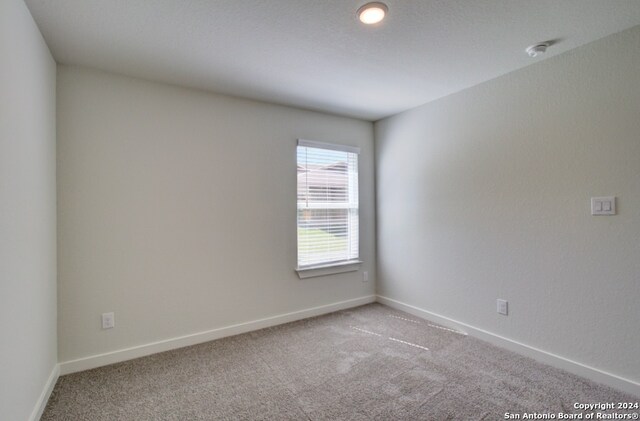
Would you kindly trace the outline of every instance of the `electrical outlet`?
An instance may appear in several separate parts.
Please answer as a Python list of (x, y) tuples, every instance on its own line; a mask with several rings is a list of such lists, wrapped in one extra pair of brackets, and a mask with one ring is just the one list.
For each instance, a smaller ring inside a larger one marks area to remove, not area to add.
[(102, 316), (102, 328), (105, 329), (110, 329), (115, 327), (115, 317), (113, 312), (109, 312), (111, 313), (103, 313)]
[(506, 300), (498, 299), (497, 300), (497, 312), (500, 314), (504, 315), (508, 315), (508, 303)]
[(368, 282), (369, 281), (368, 272), (369, 271), (364, 271), (363, 273), (363, 277), (362, 281), (364, 282)]

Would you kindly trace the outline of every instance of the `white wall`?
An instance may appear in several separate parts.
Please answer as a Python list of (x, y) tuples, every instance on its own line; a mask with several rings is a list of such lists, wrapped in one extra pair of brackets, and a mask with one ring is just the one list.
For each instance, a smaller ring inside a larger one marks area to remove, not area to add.
[[(640, 376), (640, 179), (640, 27), (634, 28), (376, 123), (378, 293), (382, 295), (637, 382)], [(618, 196), (619, 215), (609, 217), (590, 216), (590, 196)], [(496, 314), (496, 297), (509, 300), (511, 314), (507, 317)]]
[(56, 66), (23, 0), (2, 0), (0, 6), (0, 112), (0, 420), (27, 420), (37, 408), (38, 402), (56, 365), (56, 180), (55, 106)]
[[(374, 294), (374, 282), (362, 283), (362, 271), (366, 269), (375, 280), (374, 239), (373, 125), (368, 122), (238, 99), (79, 68), (58, 67), (59, 353), (61, 362), (355, 298)], [(300, 280), (294, 270), (296, 263), (296, 138), (361, 146), (360, 170), (362, 270), (357, 272)], [(100, 330), (100, 313), (115, 311), (116, 329)]]

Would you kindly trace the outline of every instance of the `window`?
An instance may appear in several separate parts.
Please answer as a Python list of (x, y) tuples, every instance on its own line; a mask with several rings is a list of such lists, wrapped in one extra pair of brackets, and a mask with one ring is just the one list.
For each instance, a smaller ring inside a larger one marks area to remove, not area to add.
[(298, 250), (298, 270), (301, 270), (358, 263), (359, 253), (358, 178), (358, 148), (299, 139), (297, 149), (297, 228)]

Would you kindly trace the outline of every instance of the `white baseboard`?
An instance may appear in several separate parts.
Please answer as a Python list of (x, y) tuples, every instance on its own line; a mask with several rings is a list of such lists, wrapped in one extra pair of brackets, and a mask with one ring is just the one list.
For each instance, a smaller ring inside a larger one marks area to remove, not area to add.
[(53, 369), (48, 378), (32, 412), (29, 418), (29, 421), (39, 421), (45, 409), (50, 396), (57, 381), (60, 374), (60, 369), (59, 364), (56, 364)]
[(60, 362), (60, 375), (86, 370), (166, 351), (184, 347), (260, 329), (303, 319), (375, 302), (377, 296), (371, 295), (358, 298), (274, 316), (224, 327), (151, 343), (68, 361)]
[(459, 321), (386, 297), (378, 295), (376, 300), (382, 304), (443, 325), (466, 333), (472, 336), (498, 346), (547, 364), (554, 367), (559, 368), (574, 374), (640, 397), (640, 383), (619, 376), (572, 360), (504, 337)]

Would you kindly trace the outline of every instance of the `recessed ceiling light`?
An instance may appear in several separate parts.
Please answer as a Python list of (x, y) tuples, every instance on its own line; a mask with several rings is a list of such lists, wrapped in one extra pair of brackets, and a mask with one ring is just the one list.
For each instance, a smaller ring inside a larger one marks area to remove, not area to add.
[(532, 57), (532, 58), (545, 53), (550, 44), (549, 42), (544, 42), (546, 43), (541, 43), (530, 46), (525, 50), (530, 57)]
[(378, 2), (372, 2), (364, 5), (358, 9), (357, 14), (360, 21), (366, 24), (374, 24), (379, 22), (383, 20), (385, 16), (388, 11), (388, 7), (384, 3)]

